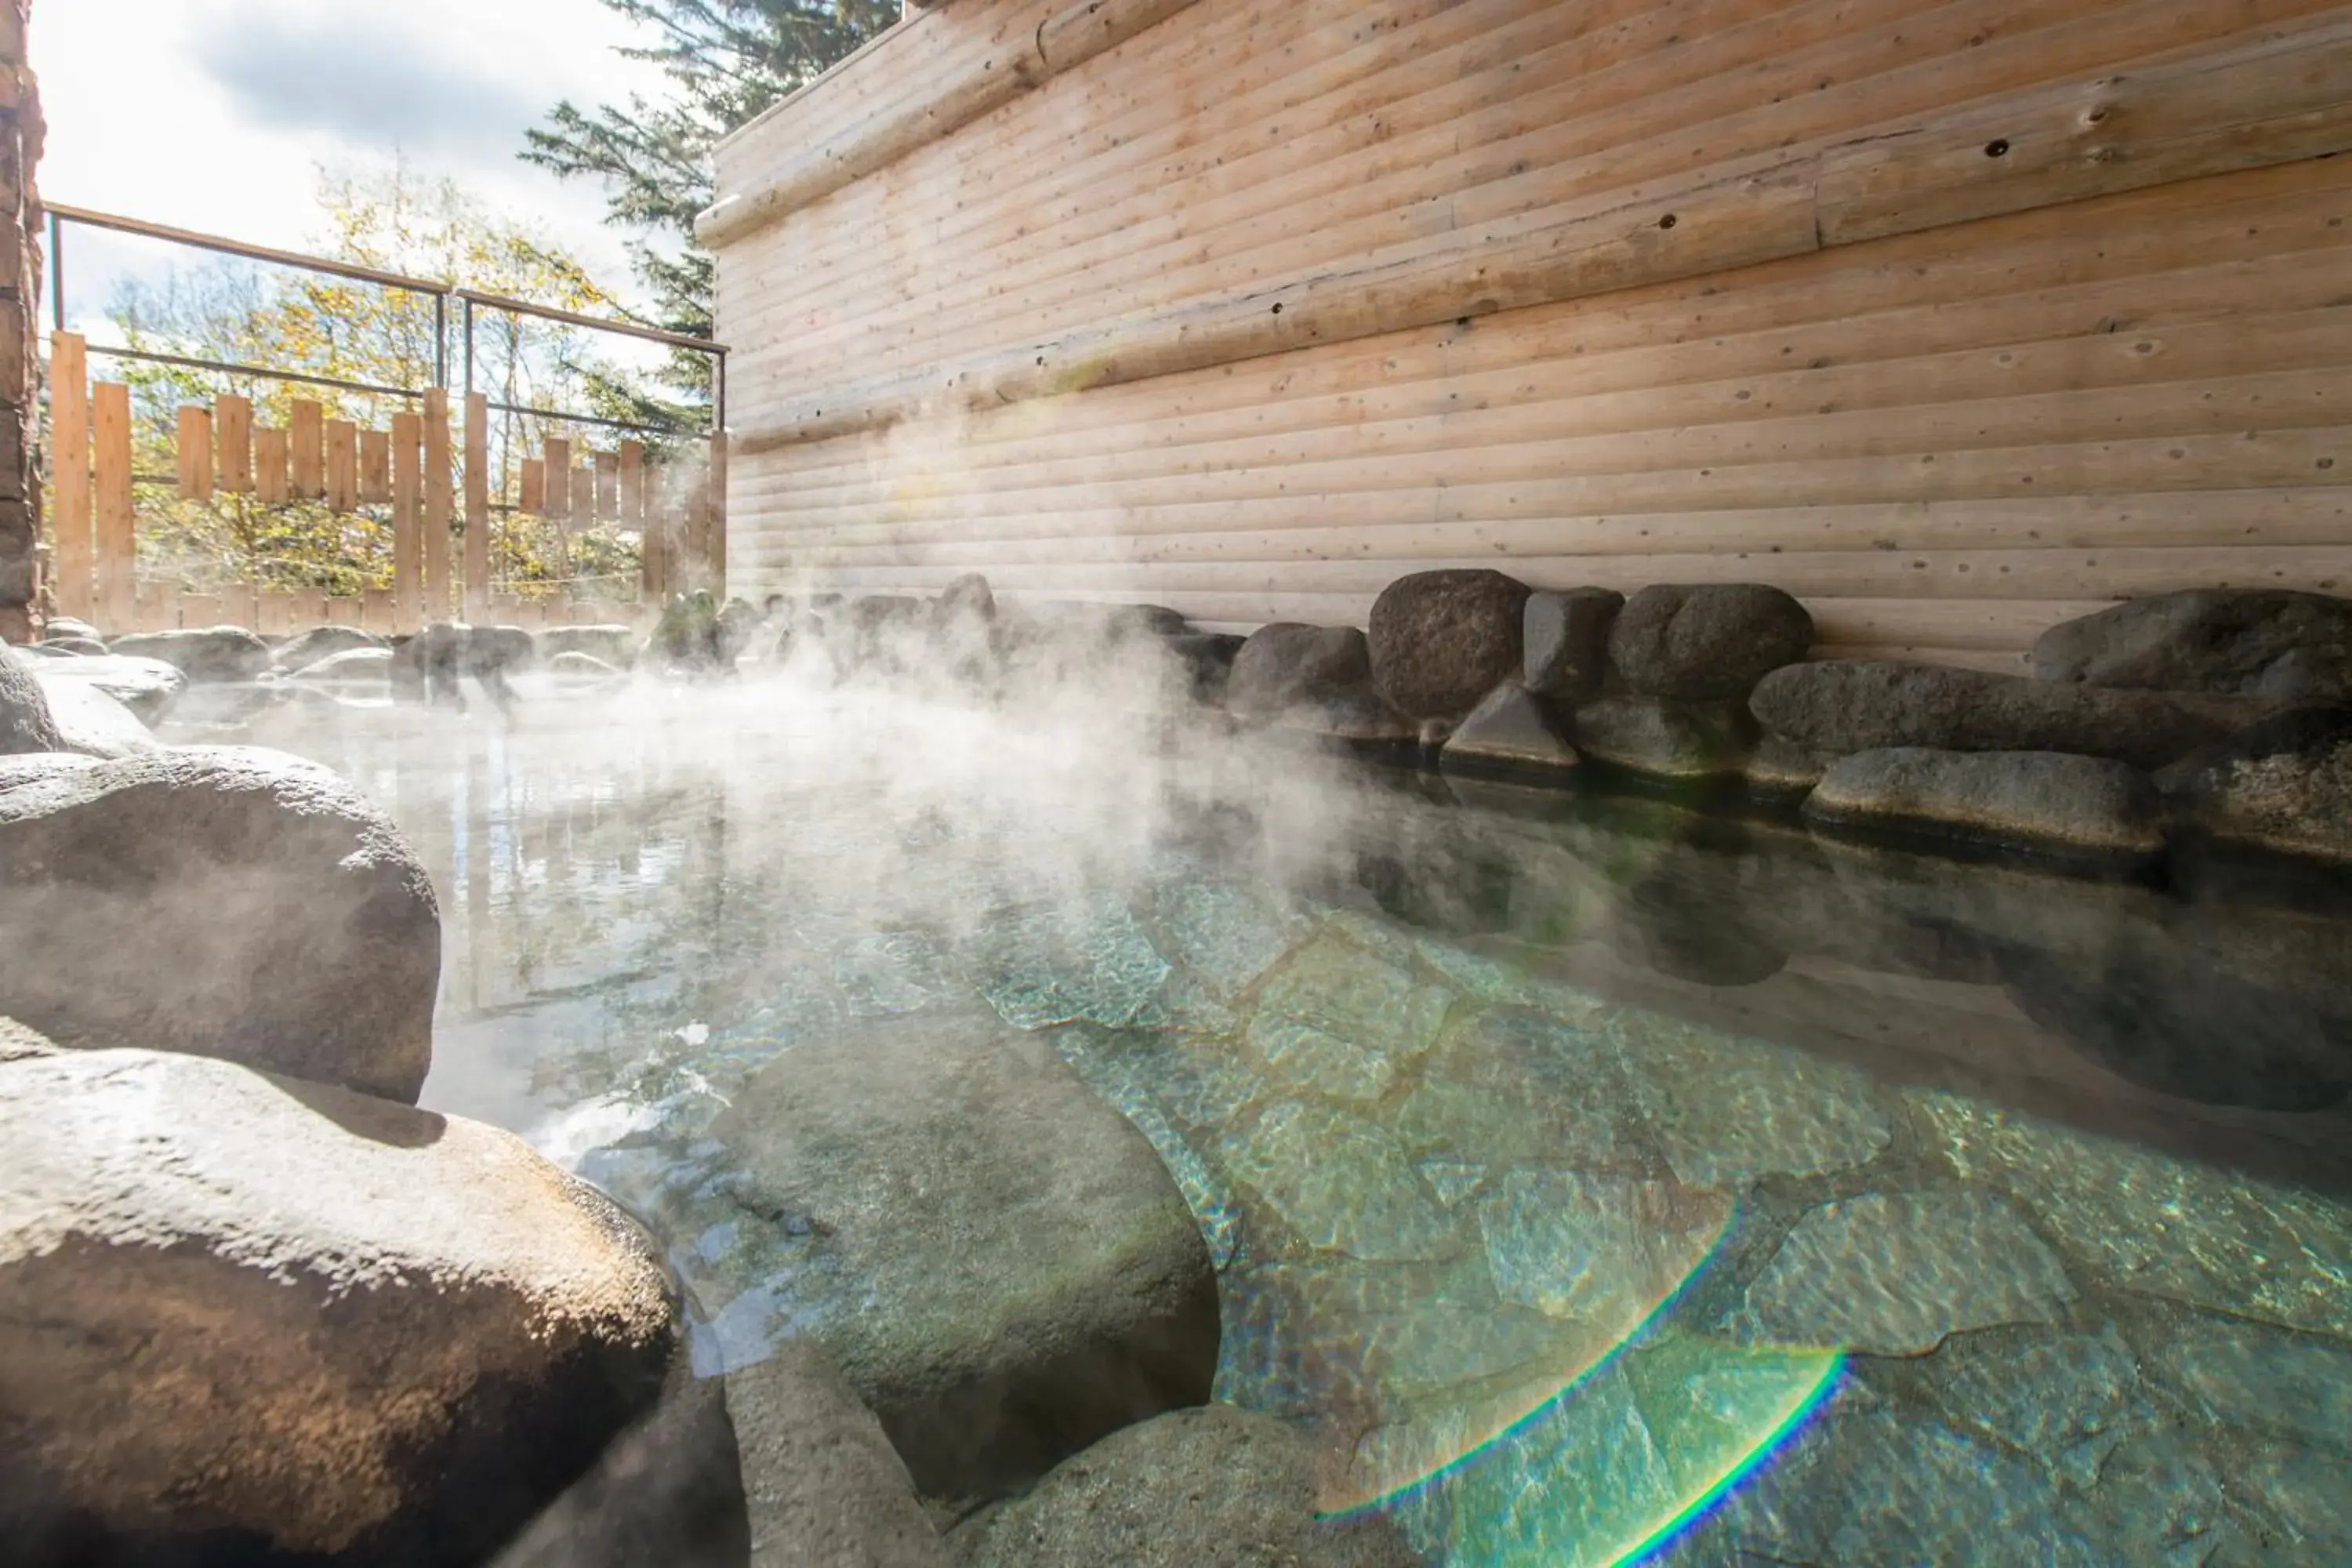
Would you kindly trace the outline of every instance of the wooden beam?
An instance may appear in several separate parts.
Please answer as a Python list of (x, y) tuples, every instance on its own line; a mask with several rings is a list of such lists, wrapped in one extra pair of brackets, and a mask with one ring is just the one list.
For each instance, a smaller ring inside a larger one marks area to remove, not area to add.
[(454, 498), (450, 423), (446, 391), (437, 388), (426, 391), (423, 400), (423, 580), (428, 621), (447, 620), (453, 616), (452, 585)]
[(393, 585), (391, 591), (391, 631), (421, 630), (425, 607), (421, 528), (423, 421), (417, 414), (396, 413), (391, 420), (392, 500), (394, 528)]
[(276, 426), (256, 426), (252, 431), (254, 474), (254, 492), (260, 504), (274, 506), (286, 504), (290, 495), (288, 432)]
[(325, 427), (326, 505), (336, 513), (354, 512), (360, 501), (358, 455), (358, 427), (354, 422), (339, 419), (328, 422)]
[(488, 616), (493, 517), (489, 496), (489, 461), (488, 395), (479, 393), (468, 395), (465, 410), (464, 460), (465, 536), (464, 541), (464, 604), (467, 618), (479, 623)]
[(323, 410), (319, 402), (299, 398), (291, 404), (289, 434), (292, 496), (299, 500), (314, 501), (323, 500), (326, 490), (323, 437)]
[(131, 408), (128, 385), (118, 383), (99, 383), (91, 389), (94, 472), (97, 604), (104, 628), (112, 630), (131, 625), (137, 613), (135, 569), (134, 500)]
[(79, 334), (58, 332), (53, 335), (50, 371), (53, 472), (50, 508), (55, 551), (51, 564), (58, 609), (66, 616), (87, 619), (95, 614), (95, 542), (92, 508), (90, 403), (85, 341)]
[(252, 405), (247, 398), (235, 395), (223, 395), (215, 400), (214, 413), (216, 458), (216, 486), (222, 491), (233, 494), (250, 494), (254, 487)]
[(177, 469), (177, 495), (183, 500), (209, 501), (214, 489), (212, 413), (201, 405), (183, 405), (177, 411), (175, 441)]

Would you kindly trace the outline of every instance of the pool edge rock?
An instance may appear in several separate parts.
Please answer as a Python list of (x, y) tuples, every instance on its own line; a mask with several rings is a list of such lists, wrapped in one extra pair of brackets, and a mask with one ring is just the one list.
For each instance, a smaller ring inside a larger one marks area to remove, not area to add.
[(840, 1296), (798, 1300), (795, 1311), (878, 1418), (927, 1499), (979, 1501), (1018, 1489), (1109, 1431), (1208, 1398), (1219, 1349), (1218, 1299), (1208, 1251), (1180, 1192), (1145, 1137), (1092, 1093), (1044, 1041), (981, 1015), (907, 1017), (800, 1046), (746, 1084), (711, 1131), (740, 1162), (729, 1193), (750, 1224), (808, 1240), (801, 1279), (842, 1281)]
[(1833, 826), (1893, 828), (1978, 838), (2044, 850), (2138, 860), (2161, 854), (2165, 842), (2165, 816), (2154, 785), (2145, 773), (2112, 760), (2046, 752), (1953, 752), (1925, 748), (1891, 748), (1853, 753), (1832, 763), (1802, 807), (1806, 820)]

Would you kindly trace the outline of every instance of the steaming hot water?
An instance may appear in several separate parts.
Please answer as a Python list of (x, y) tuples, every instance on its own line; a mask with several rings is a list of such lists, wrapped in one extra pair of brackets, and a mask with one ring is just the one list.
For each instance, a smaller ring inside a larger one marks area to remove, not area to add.
[(390, 808), (433, 867), (445, 916), (444, 982), (428, 1106), (510, 1126), (625, 1202), (660, 1235), (696, 1302), (698, 1365), (735, 1366), (866, 1299), (806, 1226), (737, 1202), (727, 1110), (744, 1084), (813, 1038), (883, 1019), (972, 1017), (1032, 1031), (1147, 1136), (1190, 1203), (1215, 1260), (1223, 1300), (1217, 1398), (1294, 1418), (1316, 1436), (1328, 1511), (1388, 1510), (1430, 1562), (1470, 1565), (1733, 1561), (2134, 1563), (2352, 1561), (2351, 958), (2339, 910), (2222, 881), (2176, 893), (1816, 840), (1780, 823), (1384, 772), (1300, 745), (1124, 710), (1115, 673), (1086, 669), (1012, 711), (772, 685), (637, 686), (575, 701), (529, 691), (513, 718), (378, 706), (280, 709), (249, 738), (324, 761)]

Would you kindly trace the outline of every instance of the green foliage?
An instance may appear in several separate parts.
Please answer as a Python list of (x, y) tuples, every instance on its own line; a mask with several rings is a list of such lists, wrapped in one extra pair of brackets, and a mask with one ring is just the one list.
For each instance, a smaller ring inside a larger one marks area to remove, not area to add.
[[(677, 331), (711, 335), (711, 258), (692, 246), (692, 220), (713, 199), (709, 156), (714, 144), (898, 20), (900, 0), (602, 0), (609, 7), (648, 29), (656, 41), (628, 54), (659, 66), (670, 84), (670, 95), (659, 103), (634, 94), (628, 103), (584, 110), (567, 100), (555, 106), (543, 127), (530, 131), (522, 157), (565, 178), (599, 178), (607, 189), (607, 224), (635, 235), (632, 248), (638, 277), (659, 302), (660, 325)], [(700, 355), (674, 355), (670, 384), (697, 397), (708, 395), (708, 363)]]

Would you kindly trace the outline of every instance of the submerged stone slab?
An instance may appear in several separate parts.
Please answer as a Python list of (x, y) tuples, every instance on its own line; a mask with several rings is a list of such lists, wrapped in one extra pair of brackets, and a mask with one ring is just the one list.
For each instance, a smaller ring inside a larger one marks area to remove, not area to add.
[(1646, 1148), (1638, 1116), (1626, 1092), (1613, 1042), (1603, 1031), (1524, 1012), (1491, 1011), (1450, 1032), (1389, 1116), (1390, 1124), (1413, 1149), (1480, 1163), (1528, 1162), (1586, 1167), (1630, 1168), (1640, 1162)]
[(2111, 1331), (2083, 1334), (2032, 1327), (1956, 1334), (1923, 1366), (1944, 1420), (1954, 1431), (1981, 1435), (2031, 1456), (2051, 1474), (2082, 1489), (2095, 1485), (2106, 1458), (2129, 1435), (2155, 1425), (2157, 1413), (2143, 1389), (2134, 1351)]
[(2245, 1321), (2198, 1315), (2171, 1321), (2150, 1355), (2151, 1373), (2171, 1388), (2192, 1409), (2210, 1420), (2330, 1450), (2352, 1458), (2352, 1341), (2285, 1331)]
[(1253, 984), (1287, 952), (1299, 935), (1299, 926), (1268, 903), (1255, 890), (1236, 884), (1185, 879), (1160, 889), (1153, 910), (1169, 955), (1196, 975), (1217, 995), (1228, 1000)]
[(910, 1016), (803, 1043), (748, 1081), (710, 1131), (737, 1170), (725, 1194), (745, 1226), (767, 1226), (782, 1272), (763, 1284), (823, 1345), (878, 1417), (925, 1494), (986, 1498), (1018, 1487), (1113, 1428), (1207, 1396), (1217, 1356), (1217, 1306), (1208, 1255), (1181, 1195), (1144, 1136), (1090, 1092), (1045, 1041), (982, 1016)]
[(1515, 1169), (1478, 1204), (1478, 1225), (1496, 1289), (1504, 1300), (1594, 1330), (1593, 1349), (1599, 1352), (1619, 1342), (1680, 1287), (1720, 1238), (1732, 1213), (1729, 1194), (1667, 1181), (1559, 1170)]
[(1430, 1258), (1460, 1249), (1458, 1228), (1416, 1176), (1407, 1152), (1387, 1130), (1374, 1122), (1321, 1104), (1286, 1099), (1266, 1106), (1253, 1124), (1231, 1130), (1219, 1146), (1220, 1162), (1238, 1179), (1248, 1184), (1309, 1247), (1375, 1261)]
[(965, 960), (975, 984), (1008, 1022), (1025, 1028), (1083, 1021), (1115, 1026), (1137, 1023), (1171, 977), (1171, 967), (1122, 901), (1108, 893), (1096, 893), (1070, 905), (1053, 905), (1010, 912), (990, 921), (970, 944)]
[(1677, 1177), (1693, 1185), (1738, 1187), (1768, 1176), (1815, 1176), (1865, 1164), (1889, 1145), (1893, 1131), (1875, 1101), (1869, 1077), (1852, 1068), (1765, 1041), (1738, 1037), (1643, 1010), (1625, 1010), (1612, 1020), (1611, 1030), (1633, 1106)]
[(2075, 1293), (2060, 1262), (2010, 1205), (1997, 1196), (1962, 1190), (1868, 1194), (1822, 1205), (1806, 1213), (1747, 1292), (1738, 1322), (1745, 1337), (1777, 1344), (1845, 1348), (1877, 1355), (1916, 1355), (1929, 1352), (1953, 1332), (2004, 1324), (2054, 1321)]
[(1286, 1083), (1347, 1101), (1370, 1101), (1384, 1095), (1401, 1072), (1433, 1046), (1453, 1000), (1452, 994), (1355, 946), (1326, 936), (1301, 949), (1262, 989), (1247, 1037), (1274, 1077)]
[(1418, 1560), (1386, 1518), (1374, 1514), (1346, 1521), (1320, 1521), (1314, 1451), (1290, 1426), (1270, 1416), (1216, 1405), (1172, 1413), (1114, 1435), (1056, 1468), (1028, 1495), (982, 1513), (950, 1534), (955, 1562), (981, 1568), (1208, 1568), (1214, 1565), (1281, 1564), (1285, 1568), (1412, 1568)]
[(2137, 769), (2110, 759), (2043, 752), (1955, 752), (1920, 747), (1862, 752), (1832, 762), (1803, 805), (1806, 817), (1819, 824), (1906, 828), (2062, 851), (2138, 858), (2158, 855), (2165, 843), (2163, 809), (2152, 782)]

